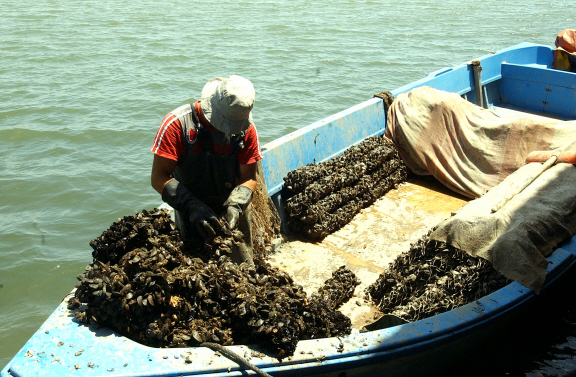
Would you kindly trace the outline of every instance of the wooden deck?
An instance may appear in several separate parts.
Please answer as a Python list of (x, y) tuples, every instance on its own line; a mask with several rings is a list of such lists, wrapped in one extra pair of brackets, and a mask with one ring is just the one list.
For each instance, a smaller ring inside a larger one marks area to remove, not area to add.
[(294, 239), (287, 240), (278, 251), (269, 258), (271, 264), (284, 270), (290, 274), (296, 283), (302, 285), (308, 294), (312, 294), (338, 268), (343, 265), (352, 270), (361, 281), (355, 292), (355, 296), (341, 308), (342, 312), (350, 317), (355, 329), (372, 322), (381, 315), (364, 298), (364, 289), (375, 281), (391, 262), (401, 253), (408, 250), (411, 244), (441, 221), (449, 217), (451, 213), (464, 205), (469, 200), (450, 191), (433, 178), (412, 176), (408, 182), (389, 192), (370, 207), (363, 210), (346, 226), (333, 234), (328, 236), (321, 242), (310, 242)]

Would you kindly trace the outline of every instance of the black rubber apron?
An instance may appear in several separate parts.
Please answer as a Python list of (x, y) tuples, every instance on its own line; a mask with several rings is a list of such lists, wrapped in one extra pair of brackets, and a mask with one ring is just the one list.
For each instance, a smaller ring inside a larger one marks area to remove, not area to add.
[[(193, 111), (193, 119), (197, 134), (197, 142), (201, 143), (203, 152), (193, 152), (193, 145), (185, 145), (186, 157), (179, 162), (172, 175), (190, 191), (193, 195), (206, 204), (220, 217), (224, 215), (224, 209), (223, 204), (236, 186), (240, 173), (240, 169), (237, 154), (243, 146), (244, 135), (233, 136), (230, 140), (231, 152), (226, 155), (214, 153), (214, 143), (210, 132), (201, 125), (195, 111)], [(195, 227), (186, 216), (182, 216), (179, 211), (175, 211), (176, 224), (180, 230), (182, 239), (201, 239), (200, 235)], [(247, 247), (252, 250), (251, 233), (251, 204), (241, 216), (237, 228), (244, 233)]]

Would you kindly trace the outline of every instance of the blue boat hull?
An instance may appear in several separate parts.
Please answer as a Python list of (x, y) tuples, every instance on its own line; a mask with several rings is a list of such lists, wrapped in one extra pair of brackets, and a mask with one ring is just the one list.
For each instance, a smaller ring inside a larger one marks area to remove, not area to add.
[[(386, 329), (354, 334), (346, 337), (300, 341), (294, 356), (281, 362), (271, 357), (252, 355), (258, 347), (230, 346), (234, 352), (249, 357), (256, 366), (274, 376), (314, 375), (319, 376), (368, 376), (376, 375), (399, 376), (427, 374), (445, 366), (447, 362), (497, 331), (538, 297), (531, 291), (516, 282), (470, 304), (430, 318)], [(75, 322), (64, 301), (2, 371), (0, 377), (21, 376), (57, 376), (72, 375), (95, 376), (237, 376), (248, 374), (244, 368), (206, 348), (156, 349), (141, 345), (105, 329), (92, 329)], [(482, 64), (482, 94), (486, 106), (503, 105), (568, 119), (576, 119), (576, 74), (551, 70), (552, 50), (548, 47), (524, 43), (479, 59)], [(267, 144), (263, 148), (264, 156), (263, 165), (268, 191), (281, 212), (281, 190), (284, 176), (290, 171), (308, 163), (324, 161), (340, 154), (346, 149), (370, 136), (382, 134), (385, 130), (386, 116), (382, 100), (374, 98)], [(438, 71), (421, 80), (393, 91), (394, 96), (420, 86), (426, 85), (442, 90), (458, 93), (472, 102), (476, 101), (473, 73), (469, 65), (463, 64), (455, 67)], [(561, 276), (576, 262), (576, 236), (564, 244), (548, 257), (547, 280), (542, 292), (550, 290)]]

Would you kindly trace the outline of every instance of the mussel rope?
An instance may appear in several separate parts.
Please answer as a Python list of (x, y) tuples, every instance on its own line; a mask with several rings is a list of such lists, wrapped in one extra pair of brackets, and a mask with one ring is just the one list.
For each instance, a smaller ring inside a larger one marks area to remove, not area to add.
[(231, 351), (223, 346), (219, 344), (208, 342), (203, 342), (198, 346), (210, 348), (214, 351), (218, 351), (227, 356), (235, 362), (239, 364), (239, 365), (243, 365), (255, 372), (257, 375), (265, 377), (273, 377), (265, 372), (261, 370), (239, 355)]
[(388, 91), (384, 91), (380, 93), (373, 96), (375, 97), (383, 99), (383, 103), (386, 114), (387, 113), (390, 106), (393, 103), (394, 99), (394, 98), (391, 92)]

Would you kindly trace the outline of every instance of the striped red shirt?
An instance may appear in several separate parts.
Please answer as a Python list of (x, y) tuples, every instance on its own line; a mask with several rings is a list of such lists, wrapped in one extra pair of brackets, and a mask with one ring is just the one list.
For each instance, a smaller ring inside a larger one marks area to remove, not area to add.
[[(184, 156), (182, 126), (174, 112), (191, 111), (191, 107), (183, 106), (167, 114), (163, 120), (156, 134), (151, 150), (154, 153), (162, 157), (177, 161)], [(253, 123), (247, 130), (245, 139), (244, 148), (238, 153), (237, 157), (240, 164), (251, 164), (257, 162), (263, 158), (255, 125)], [(231, 145), (214, 144), (214, 153), (225, 154), (230, 153)], [(192, 150), (193, 154), (194, 153), (203, 151), (201, 143), (195, 143)], [(221, 132), (208, 125), (207, 129), (211, 132)], [(196, 101), (195, 105), (198, 105), (200, 101)]]

